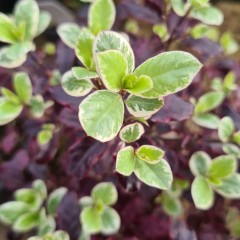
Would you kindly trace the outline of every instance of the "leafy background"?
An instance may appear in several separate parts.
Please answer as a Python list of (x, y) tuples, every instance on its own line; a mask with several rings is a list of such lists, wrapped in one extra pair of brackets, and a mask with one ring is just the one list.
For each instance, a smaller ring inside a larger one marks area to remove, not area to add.
[[(160, 204), (155, 201), (159, 191), (142, 184), (134, 177), (126, 178), (114, 173), (116, 154), (118, 149), (117, 140), (110, 143), (101, 143), (85, 136), (77, 118), (78, 106), (83, 98), (72, 98), (64, 93), (61, 86), (55, 86), (49, 85), (49, 79), (54, 78), (54, 68), (63, 73), (70, 69), (76, 62), (74, 52), (63, 44), (59, 39), (53, 26), (41, 37), (37, 39), (38, 51), (29, 57), (27, 61), (21, 68), (29, 73), (33, 83), (33, 92), (41, 95), (55, 103), (40, 120), (28, 118), (28, 111), (23, 112), (16, 122), (0, 128), (0, 189), (1, 193), (0, 198), (1, 203), (11, 200), (13, 191), (20, 188), (30, 186), (32, 180), (39, 178), (44, 180), (50, 190), (65, 185), (69, 190), (62, 202), (58, 211), (57, 223), (59, 228), (68, 232), (73, 240), (77, 238), (80, 230), (78, 198), (82, 196), (88, 195), (95, 184), (101, 181), (112, 181), (118, 187), (119, 197), (116, 208), (121, 217), (122, 225), (120, 234), (110, 237), (94, 236), (93, 239), (147, 239), (151, 240), (164, 239), (228, 239), (229, 233), (225, 225), (225, 218), (228, 206), (234, 206), (240, 209), (239, 201), (228, 202), (218, 195), (213, 206), (209, 211), (199, 211), (193, 206), (190, 191), (185, 191), (182, 197), (182, 201), (185, 211), (181, 218), (170, 218), (164, 212)], [(191, 39), (186, 39), (173, 47), (194, 53), (204, 64), (204, 68), (190, 87), (178, 94), (172, 95), (165, 98), (165, 105), (151, 120), (147, 133), (137, 144), (163, 145), (168, 161), (171, 166), (174, 176), (192, 181), (193, 177), (189, 169), (188, 164), (191, 154), (200, 149), (215, 157), (222, 153), (220, 142), (217, 141), (216, 132), (197, 127), (188, 120), (193, 111), (193, 107), (189, 100), (193, 96), (197, 98), (209, 89), (209, 81), (216, 76), (224, 77), (229, 71), (233, 71), (240, 80), (240, 72), (239, 53), (230, 58), (226, 58), (218, 44), (206, 39), (195, 40)], [(131, 42), (136, 58), (137, 66), (148, 58), (166, 50), (160, 39), (149, 31), (153, 25), (161, 21), (162, 3), (157, 0), (145, 0), (145, 5), (140, 5), (132, 0), (117, 1), (117, 18), (113, 30), (123, 30), (125, 21), (130, 18), (137, 20), (141, 26), (141, 31), (137, 34), (130, 34)], [(215, 111), (220, 118), (227, 115), (232, 117), (237, 128), (240, 129), (240, 89), (239, 88)], [(47, 147), (39, 147), (35, 137), (45, 122), (54, 123), (59, 129)], [(225, 12), (226, 20), (221, 30), (231, 29), (236, 33), (236, 38), (239, 39), (239, 27), (235, 27), (234, 15), (229, 11), (236, 11), (237, 4), (230, 8), (230, 3), (219, 3), (220, 8)], [(64, 1), (75, 15), (77, 22), (82, 25), (86, 23), (87, 9), (85, 5), (79, 9), (74, 1)], [(46, 40), (56, 43), (57, 50), (56, 55), (48, 56), (43, 52), (43, 44)], [(11, 76), (12, 71), (0, 68), (1, 85), (10, 88)], [(168, 23), (172, 30), (177, 27), (180, 18), (173, 13)], [(26, 239), (8, 230), (8, 239)], [(192, 22), (187, 22), (179, 27), (179, 32), (183, 31)], [(35, 58), (42, 60), (44, 64), (37, 64)], [(6, 235), (6, 228), (1, 232)]]

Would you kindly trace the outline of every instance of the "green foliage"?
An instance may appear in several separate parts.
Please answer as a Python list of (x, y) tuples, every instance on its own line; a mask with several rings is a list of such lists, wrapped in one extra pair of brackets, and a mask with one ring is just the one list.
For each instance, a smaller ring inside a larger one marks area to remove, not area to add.
[(218, 128), (218, 135), (220, 139), (222, 142), (226, 142), (229, 141), (230, 138), (234, 131), (234, 124), (231, 118), (229, 117), (224, 117), (220, 122)]
[[(55, 190), (47, 197), (47, 190), (46, 186), (42, 180), (37, 180), (32, 183), (32, 188), (20, 189), (14, 192), (14, 200), (0, 205), (0, 221), (5, 224), (12, 226), (13, 230), (17, 232), (27, 232), (31, 230), (36, 227), (38, 228), (38, 236), (44, 238), (46, 237), (45, 234), (54, 232), (56, 225), (54, 217), (52, 217), (56, 215), (56, 211), (62, 199), (66, 193), (66, 188), (59, 188)], [(45, 208), (47, 208), (48, 213), (46, 214)], [(46, 207), (45, 204), (45, 200), (47, 200)], [(58, 238), (55, 239), (58, 240)]]
[(55, 232), (49, 232), (40, 237), (38, 236), (31, 237), (26, 240), (70, 240), (69, 235), (65, 232), (61, 230), (59, 230)]
[(112, 208), (110, 206), (116, 203), (118, 195), (115, 187), (112, 183), (106, 182), (102, 182), (104, 183), (100, 183), (93, 188), (91, 192), (91, 197), (84, 197), (80, 199), (80, 203), (83, 208), (80, 215), (80, 220), (82, 224), (83, 231), (87, 236), (92, 234), (101, 233), (105, 235), (110, 235), (118, 232), (120, 225), (120, 218), (117, 212)]
[(37, 140), (39, 145), (43, 146), (49, 143), (53, 137), (53, 135), (55, 127), (53, 124), (44, 124), (41, 129), (38, 133), (37, 136)]
[(122, 128), (119, 135), (121, 140), (128, 143), (134, 142), (140, 139), (144, 132), (144, 130), (143, 126), (139, 123), (134, 123), (132, 124), (126, 125), (126, 126)]
[(191, 158), (189, 163), (191, 172), (196, 176), (192, 184), (191, 191), (193, 200), (196, 207), (200, 209), (205, 210), (209, 209), (213, 205), (214, 197), (214, 191), (226, 198), (240, 198), (240, 174), (236, 173), (237, 169), (237, 163), (235, 155), (225, 155), (217, 157), (212, 160), (205, 152), (200, 151), (193, 154)]
[(161, 24), (157, 24), (153, 26), (153, 32), (157, 35), (158, 35), (160, 39), (164, 42), (168, 40), (170, 35), (168, 31), (168, 29), (165, 23), (164, 25), (163, 23)]
[(6, 15), (2, 13), (0, 15), (0, 23), (1, 27), (0, 34), (0, 41), (5, 42), (11, 44), (8, 46), (0, 48), (0, 66), (7, 68), (14, 68), (19, 66), (26, 61), (26, 54), (36, 48), (33, 43), (33, 39), (46, 30), (51, 20), (50, 14), (45, 11), (40, 11), (38, 6), (35, 0), (21, 0), (15, 5), (13, 16), (10, 18)]
[(240, 236), (240, 227), (239, 229), (240, 221), (240, 214), (238, 209), (234, 207), (229, 207), (226, 218), (226, 221), (225, 221), (227, 229), (230, 231), (231, 236), (235, 238), (239, 238)]
[(134, 172), (137, 177), (143, 182), (148, 185), (154, 187), (161, 189), (167, 189), (171, 186), (172, 180), (172, 173), (170, 167), (167, 162), (163, 158), (164, 152), (160, 149), (153, 146), (147, 145), (143, 145), (134, 152), (134, 149), (131, 147), (126, 147), (119, 151), (117, 157), (116, 167), (116, 171), (124, 175), (129, 176)]
[(226, 33), (223, 33), (221, 37), (219, 42), (224, 51), (225, 54), (233, 54), (239, 50), (239, 47), (238, 43), (234, 38), (233, 34), (229, 32), (224, 32)]

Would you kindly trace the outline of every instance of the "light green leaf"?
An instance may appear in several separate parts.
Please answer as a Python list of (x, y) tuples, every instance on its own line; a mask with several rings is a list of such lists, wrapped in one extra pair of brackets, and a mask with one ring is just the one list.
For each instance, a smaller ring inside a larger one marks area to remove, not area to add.
[(66, 193), (67, 193), (67, 189), (65, 187), (62, 187), (58, 188), (51, 193), (48, 198), (47, 203), (47, 211), (49, 215), (55, 215), (57, 211), (57, 209)]
[(57, 27), (57, 32), (63, 42), (69, 47), (74, 49), (76, 47), (81, 30), (79, 26), (77, 24), (73, 23), (64, 23)]
[(161, 189), (167, 189), (171, 186), (173, 178), (171, 170), (169, 164), (163, 158), (161, 161), (155, 164), (150, 164), (146, 162), (141, 160), (137, 160), (135, 165), (135, 169), (134, 172), (139, 179), (146, 184), (150, 186), (155, 187)]
[(235, 73), (233, 72), (229, 72), (225, 77), (223, 81), (223, 88), (226, 93), (227, 94), (228, 94), (232, 91), (233, 91), (237, 89), (236, 78)]
[(191, 17), (195, 19), (199, 20), (204, 23), (210, 25), (220, 25), (223, 23), (224, 17), (222, 12), (218, 9), (214, 7), (203, 7), (199, 8), (194, 8), (191, 13)]
[(122, 81), (125, 76), (126, 76), (127, 72), (127, 62), (124, 56), (120, 51), (116, 50), (106, 50), (108, 51), (101, 52), (96, 54), (95, 62), (96, 64), (96, 68), (99, 75), (106, 88), (114, 92), (119, 92), (122, 88)]
[(22, 26), (20, 25), (25, 24), (25, 35), (24, 40), (31, 40), (36, 36), (38, 31), (39, 17), (39, 8), (36, 1), (34, 0), (20, 0), (15, 6), (14, 12), (15, 20), (17, 26)]
[(221, 119), (219, 123), (218, 130), (218, 135), (221, 141), (223, 142), (227, 142), (230, 138), (234, 131), (234, 124), (233, 120), (229, 117), (225, 117)]
[(129, 146), (120, 150), (117, 155), (116, 166), (116, 171), (121, 174), (126, 176), (130, 176), (134, 170), (136, 159), (134, 154), (134, 150), (133, 147)]
[(239, 46), (237, 41), (235, 40), (234, 35), (230, 32), (224, 32), (221, 37), (219, 41), (221, 46), (223, 49), (225, 54), (232, 54), (238, 51), (239, 50)]
[(237, 163), (236, 159), (234, 155), (222, 155), (224, 156), (220, 156), (212, 160), (211, 165), (210, 164), (208, 171), (208, 176), (211, 178), (215, 178), (219, 179), (226, 178), (237, 170)]
[(13, 226), (13, 230), (17, 232), (26, 232), (32, 229), (37, 226), (38, 226), (39, 222), (39, 213), (37, 212), (30, 212), (32, 213), (27, 213), (21, 216), (14, 222)]
[(240, 148), (234, 144), (228, 143), (226, 143), (222, 145), (222, 148), (225, 154), (234, 155), (238, 158), (240, 157)]
[(94, 34), (96, 35), (101, 31), (106, 30), (110, 30), (115, 20), (116, 13), (115, 6), (112, 0), (96, 0), (91, 5), (89, 11), (88, 23), (89, 27)]
[(73, 67), (71, 70), (73, 74), (76, 77), (74, 78), (81, 79), (89, 79), (98, 78), (98, 74), (95, 72), (94, 72), (82, 67)]
[(119, 215), (114, 209), (109, 207), (105, 207), (103, 212), (101, 216), (102, 221), (101, 232), (105, 235), (110, 235), (114, 234), (118, 232), (120, 228), (121, 222)]
[(155, 164), (161, 161), (163, 156), (164, 156), (164, 151), (161, 149), (151, 145), (143, 145), (137, 149), (135, 153), (136, 157), (140, 160), (142, 160), (150, 164)]
[(11, 202), (7, 202), (0, 205), (0, 219), (3, 223), (8, 225), (12, 224), (22, 215), (31, 210), (30, 206), (27, 204), (23, 202), (15, 201), (9, 201)]
[(45, 108), (45, 105), (43, 97), (40, 95), (35, 95), (37, 96), (33, 96), (30, 101), (31, 111), (33, 116), (37, 118), (41, 118), (43, 116)]
[(12, 102), (7, 99), (2, 97), (1, 99), (0, 97), (0, 126), (4, 125), (12, 121), (19, 116), (22, 111), (23, 107), (22, 105)]
[(88, 135), (102, 142), (106, 142), (112, 140), (118, 133), (123, 123), (124, 113), (124, 105), (121, 96), (116, 93), (111, 92), (106, 90), (101, 90), (95, 92), (91, 94), (82, 101), (79, 107), (79, 118), (82, 126)]
[(121, 130), (119, 135), (121, 140), (126, 142), (129, 143), (134, 142), (140, 139), (144, 132), (144, 130), (143, 126), (139, 123), (135, 123), (131, 124), (124, 126)]
[(32, 85), (29, 77), (28, 74), (27, 74), (23, 72), (19, 72), (14, 75), (13, 84), (15, 90), (17, 94), (24, 104), (25, 103), (29, 103), (30, 100), (32, 95)]
[(38, 236), (44, 236), (49, 233), (54, 232), (54, 231), (56, 228), (56, 224), (55, 220), (53, 216), (47, 216), (47, 217), (44, 222), (40, 223), (39, 222), (38, 229)]
[(83, 65), (89, 69), (93, 70), (93, 54), (92, 50), (95, 37), (88, 29), (84, 28), (83, 27), (80, 31), (78, 38), (76, 47), (75, 49), (76, 55), (78, 58), (83, 64)]
[(40, 180), (39, 178), (37, 181), (36, 179), (33, 183), (33, 189), (39, 193), (39, 195), (43, 198), (41, 199), (46, 199), (47, 195), (47, 188), (44, 182), (45, 181)]
[(150, 116), (159, 111), (159, 110), (163, 105), (164, 104), (163, 99), (159, 98), (160, 99), (149, 99), (136, 96), (132, 95), (130, 95), (125, 101), (126, 106), (129, 113), (135, 117), (146, 117)]
[(149, 98), (156, 98), (174, 93), (179, 91), (187, 87), (192, 81), (200, 69), (202, 65), (195, 57), (190, 54), (186, 52), (180, 51), (171, 51), (162, 53), (154, 57), (149, 59), (139, 66), (134, 72), (136, 76), (147, 75), (152, 79), (153, 83), (153, 88), (150, 90), (142, 94), (142, 97)]
[(215, 188), (214, 189), (221, 195), (226, 198), (233, 199), (235, 199), (240, 198), (240, 174), (236, 173), (233, 174), (226, 178), (222, 179), (222, 184), (219, 186), (215, 186)]
[(100, 232), (102, 224), (101, 218), (98, 212), (95, 208), (89, 207), (87, 207), (83, 209), (80, 215), (80, 220), (82, 224), (83, 230), (85, 232), (91, 234), (95, 234), (99, 232)]
[(69, 233), (67, 233), (63, 231), (59, 230), (54, 233), (53, 234), (53, 240), (70, 240), (70, 238), (68, 234)]
[(207, 113), (203, 114), (199, 114), (194, 116), (192, 120), (198, 125), (205, 128), (213, 129), (217, 129), (220, 121), (219, 117), (217, 115), (210, 113)]
[(186, 13), (188, 9), (188, 5), (183, 2), (185, 1), (181, 0), (171, 0), (171, 5), (175, 13), (179, 16), (184, 16)]
[(39, 210), (40, 206), (41, 207), (43, 200), (38, 192), (32, 189), (20, 189), (16, 191), (14, 193), (16, 201), (24, 202), (30, 206), (32, 210)]
[(98, 184), (92, 189), (91, 193), (91, 197), (96, 201), (100, 200), (101, 201), (106, 205), (112, 205), (116, 203), (118, 196), (118, 195), (115, 185), (110, 182), (103, 182)]
[(148, 91), (153, 88), (153, 83), (150, 77), (149, 77), (145, 75), (141, 75), (133, 85), (132, 88), (125, 89), (129, 92), (136, 95), (142, 95), (140, 94)]
[(191, 5), (196, 8), (209, 6), (209, 0), (190, 0)]
[(236, 144), (240, 145), (240, 131), (238, 131), (234, 133), (233, 136), (233, 140)]
[(10, 43), (14, 43), (18, 41), (18, 37), (16, 35), (17, 28), (11, 18), (10, 18), (6, 15), (2, 13), (0, 13), (0, 27), (1, 25), (0, 34), (0, 40), (1, 42)]
[(93, 50), (94, 56), (99, 52), (103, 52), (109, 50), (117, 50), (121, 52), (123, 54), (127, 61), (128, 65), (128, 73), (132, 73), (135, 67), (135, 60), (133, 51), (128, 41), (121, 34), (111, 31), (105, 31), (99, 33), (94, 42)]
[(26, 54), (34, 49), (33, 43), (27, 42), (19, 42), (21, 43), (16, 43), (10, 46), (2, 47), (0, 50), (0, 66), (6, 68), (14, 68), (19, 66), (23, 64), (26, 60), (27, 56)]
[(205, 94), (200, 97), (196, 105), (195, 106), (195, 112), (196, 114), (205, 113), (214, 109), (218, 107), (223, 102), (224, 98), (224, 93), (220, 92), (217, 92), (213, 91)]
[(53, 136), (53, 132), (49, 130), (41, 130), (37, 135), (37, 141), (39, 145), (44, 145), (48, 144), (51, 140)]
[(94, 201), (91, 197), (87, 196), (83, 196), (85, 197), (81, 197), (79, 200), (79, 204), (82, 206), (80, 207), (88, 207), (93, 206), (94, 202)]
[(166, 192), (163, 192), (161, 196), (161, 201), (163, 210), (169, 215), (175, 217), (181, 215), (182, 211), (182, 206), (180, 200), (173, 195), (170, 194)]
[(37, 36), (43, 33), (48, 27), (51, 21), (51, 14), (46, 11), (41, 11), (39, 17), (38, 27), (37, 32)]
[(163, 24), (157, 24), (153, 26), (153, 32), (157, 35), (158, 35), (160, 39), (164, 42), (168, 40), (170, 35), (168, 32), (168, 29), (166, 24), (162, 23)]
[(190, 169), (193, 174), (193, 175), (198, 176), (200, 175), (205, 176), (207, 175), (209, 167), (211, 163), (211, 159), (209, 155), (206, 153), (202, 151), (198, 151), (193, 154), (190, 159), (189, 164)]
[(91, 92), (93, 86), (92, 82), (88, 79), (77, 79), (70, 70), (62, 76), (62, 86), (64, 91), (71, 96), (76, 97), (84, 96)]
[(194, 203), (197, 209), (206, 210), (212, 207), (214, 200), (214, 193), (211, 187), (208, 183), (205, 178), (201, 176), (197, 176), (194, 180), (191, 187), (191, 192)]
[(1, 90), (1, 92), (3, 96), (4, 97), (10, 102), (12, 102), (18, 105), (22, 104), (20, 102), (20, 101), (19, 97), (11, 91), (9, 89), (2, 87)]

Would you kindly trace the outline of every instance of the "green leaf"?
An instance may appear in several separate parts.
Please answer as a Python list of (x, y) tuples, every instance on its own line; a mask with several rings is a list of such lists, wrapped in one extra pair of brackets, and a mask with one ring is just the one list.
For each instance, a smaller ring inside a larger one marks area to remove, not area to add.
[(119, 135), (121, 140), (128, 143), (134, 142), (140, 139), (144, 132), (144, 130), (143, 126), (139, 123), (134, 123), (132, 124), (126, 125), (126, 126), (122, 128)]
[(99, 201), (99, 200), (103, 202), (103, 204), (108, 205), (112, 205), (116, 203), (118, 196), (118, 194), (116, 188), (113, 183), (108, 182), (104, 182), (98, 184), (93, 188), (91, 192), (91, 196), (95, 201)]
[(83, 196), (85, 197), (81, 197), (79, 200), (79, 204), (82, 206), (80, 207), (88, 207), (93, 206), (94, 202), (94, 201), (91, 197), (87, 196)]
[(39, 213), (37, 212), (30, 212), (32, 213), (27, 213), (21, 216), (14, 222), (13, 226), (13, 230), (17, 232), (26, 232), (31, 230), (35, 227), (38, 226), (39, 222)]
[(38, 192), (42, 199), (46, 199), (47, 195), (47, 188), (44, 182), (45, 181), (43, 181), (39, 179), (37, 181), (36, 179), (33, 183), (33, 189)]
[(30, 101), (31, 111), (33, 116), (37, 118), (41, 118), (43, 116), (45, 108), (44, 105), (44, 100), (42, 96), (40, 95), (35, 95), (37, 96), (33, 96)]
[(69, 233), (67, 233), (63, 231), (59, 230), (54, 233), (53, 234), (53, 240), (70, 240), (70, 238), (68, 234)]
[(183, 2), (185, 1), (181, 0), (171, 0), (171, 5), (175, 13), (179, 16), (184, 16), (186, 13), (188, 9), (188, 5)]
[(117, 155), (116, 166), (116, 171), (121, 174), (126, 176), (130, 176), (133, 172), (134, 170), (136, 159), (134, 154), (134, 150), (133, 147), (129, 146), (120, 150)]
[(161, 161), (163, 156), (164, 156), (164, 151), (161, 149), (154, 146), (148, 145), (143, 145), (137, 149), (135, 153), (135, 154), (137, 158), (146, 162), (150, 164), (155, 164)]
[(223, 88), (227, 95), (228, 94), (230, 94), (228, 93), (237, 89), (236, 78), (235, 74), (233, 72), (229, 72), (225, 77), (223, 81)]
[(168, 215), (175, 217), (181, 215), (182, 211), (182, 206), (180, 200), (173, 195), (170, 194), (166, 192), (163, 192), (161, 196), (161, 201), (163, 209)]
[(17, 95), (16, 95), (11, 91), (6, 88), (2, 87), (1, 90), (1, 92), (3, 96), (4, 97), (9, 101), (14, 103), (18, 105), (20, 105), (20, 100)]
[(210, 25), (220, 25), (223, 23), (224, 17), (222, 12), (218, 9), (214, 7), (202, 7), (200, 8), (194, 8), (191, 12), (191, 17), (200, 21), (203, 23)]
[(127, 75), (127, 62), (124, 56), (120, 51), (116, 50), (106, 50), (108, 51), (101, 52), (96, 54), (96, 59), (95, 64), (96, 62), (96, 68), (99, 75), (106, 88), (111, 91), (116, 92), (120, 91), (122, 88), (122, 82), (123, 78)]
[(81, 30), (79, 26), (77, 24), (73, 23), (64, 23), (57, 27), (57, 32), (63, 42), (69, 47), (74, 49), (76, 47)]
[(87, 29), (86, 28), (82, 28), (78, 36), (77, 44), (75, 49), (76, 55), (78, 58), (83, 64), (83, 65), (89, 69), (93, 69), (93, 52), (92, 52), (94, 40), (95, 38), (93, 34)]
[(125, 101), (126, 106), (129, 113), (135, 117), (146, 117), (150, 116), (159, 111), (159, 110), (163, 105), (164, 104), (163, 99), (159, 98), (160, 99), (149, 99), (136, 96), (132, 95), (130, 95)]
[(83, 231), (88, 233), (91, 234), (95, 234), (99, 232), (100, 232), (102, 223), (101, 218), (98, 212), (95, 208), (91, 207), (87, 207), (83, 209), (80, 215), (80, 220), (82, 224), (83, 230)]
[(209, 0), (190, 0), (191, 5), (196, 8), (203, 7), (209, 6), (208, 5)]
[(14, 43), (18, 41), (18, 39), (16, 35), (17, 28), (11, 18), (10, 18), (6, 15), (2, 13), (0, 13), (0, 27), (1, 25), (0, 34), (0, 40), (1, 42), (10, 43)]
[(140, 94), (150, 90), (153, 86), (153, 82), (152, 82), (151, 78), (145, 75), (141, 75), (133, 85), (132, 88), (125, 89), (129, 92), (136, 95), (142, 95)]
[(121, 96), (116, 93), (111, 92), (106, 90), (101, 90), (95, 92), (91, 94), (82, 101), (79, 108), (80, 112), (79, 113), (79, 118), (82, 126), (88, 135), (102, 142), (106, 142), (112, 140), (118, 133), (123, 123), (124, 111), (124, 105)]
[(10, 225), (14, 223), (20, 216), (31, 210), (30, 206), (27, 204), (23, 202), (15, 201), (9, 201), (11, 202), (7, 202), (0, 205), (0, 218), (1, 222), (6, 223), (4, 224)]
[(14, 196), (15, 194), (15, 198), (17, 201), (24, 202), (30, 206), (32, 210), (39, 210), (40, 206), (41, 207), (43, 200), (38, 192), (32, 189), (20, 189), (16, 191), (15, 190)]
[(213, 204), (214, 200), (214, 193), (211, 187), (203, 176), (199, 176), (194, 179), (194, 180), (191, 187), (191, 192), (194, 203), (197, 209), (206, 210), (210, 208)]
[(168, 32), (168, 29), (166, 24), (162, 23), (163, 24), (157, 24), (153, 26), (153, 32), (157, 35), (158, 35), (160, 39), (164, 42), (168, 40), (170, 35)]
[(39, 145), (44, 145), (48, 144), (51, 140), (53, 136), (53, 132), (49, 130), (42, 130), (38, 133), (37, 137), (37, 141)]
[(114, 209), (109, 207), (105, 207), (101, 216), (102, 224), (101, 228), (101, 232), (105, 235), (110, 235), (114, 234), (118, 232), (120, 228), (121, 222), (119, 215)]
[(233, 134), (233, 140), (236, 144), (240, 145), (240, 131), (236, 132)]
[(139, 179), (146, 184), (150, 186), (155, 187), (161, 189), (167, 189), (171, 186), (173, 178), (171, 170), (169, 164), (163, 158), (161, 161), (155, 164), (150, 164), (146, 162), (141, 160), (137, 160), (135, 165), (135, 169), (134, 172)]
[(215, 186), (215, 188), (214, 189), (221, 195), (226, 198), (233, 199), (235, 199), (240, 198), (240, 174), (236, 173), (233, 174), (226, 178), (222, 179), (222, 184), (219, 186)]
[(238, 51), (239, 50), (239, 46), (237, 41), (235, 40), (234, 35), (230, 32), (224, 32), (221, 37), (219, 41), (221, 46), (223, 49), (225, 54), (232, 54)]
[(223, 142), (227, 142), (230, 138), (231, 136), (234, 132), (234, 124), (233, 120), (229, 117), (225, 117), (221, 119), (219, 123), (218, 130), (218, 135), (221, 141)]
[(214, 109), (218, 107), (223, 102), (224, 98), (224, 93), (220, 92), (217, 92), (213, 91), (205, 94), (200, 97), (195, 107), (195, 112), (196, 114), (205, 113)]
[(207, 175), (209, 167), (211, 163), (211, 159), (209, 155), (206, 153), (202, 151), (198, 151), (193, 154), (190, 159), (189, 164), (190, 169), (193, 175), (198, 176), (200, 175), (205, 176)]
[(95, 72), (94, 72), (82, 67), (73, 67), (71, 70), (73, 74), (76, 77), (74, 78), (81, 79), (89, 79), (98, 78), (98, 74)]
[(55, 220), (53, 216), (48, 216), (45, 220), (45, 221), (39, 224), (38, 227), (38, 236), (44, 236), (49, 233), (54, 232), (54, 231), (56, 228), (56, 224)]
[(223, 152), (230, 155), (235, 155), (238, 159), (240, 156), (240, 148), (234, 144), (228, 143), (226, 143), (222, 145)]
[(115, 20), (116, 12), (114, 4), (112, 0), (95, 0), (91, 5), (89, 11), (88, 23), (89, 27), (94, 34), (96, 35), (101, 31), (106, 30), (110, 30)]
[(237, 162), (235, 156), (231, 155), (224, 155), (216, 158), (212, 161), (210, 166), (208, 170), (208, 176), (210, 176), (212, 178), (216, 178), (221, 179), (227, 177), (233, 173), (236, 172), (237, 168)]
[(61, 188), (58, 188), (51, 193), (48, 198), (47, 203), (47, 211), (49, 215), (55, 215), (57, 211), (57, 209), (61, 202), (67, 191), (68, 190), (64, 187), (59, 187)]
[(22, 105), (14, 103), (5, 98), (1, 97), (3, 98), (0, 98), (0, 126), (4, 125), (12, 121), (19, 116), (22, 111), (23, 107)]
[(210, 113), (207, 113), (203, 114), (199, 114), (194, 116), (192, 120), (198, 125), (205, 128), (213, 129), (217, 129), (220, 121), (219, 117), (217, 115)]
[(17, 26), (22, 26), (20, 25), (25, 24), (25, 35), (24, 40), (31, 40), (36, 36), (38, 32), (39, 16), (39, 8), (36, 1), (34, 0), (20, 0), (15, 6), (14, 12), (15, 20)]
[(142, 97), (149, 98), (156, 98), (174, 93), (179, 91), (185, 88), (189, 85), (200, 69), (202, 65), (195, 57), (190, 54), (186, 52), (178, 51), (171, 51), (162, 53), (154, 57), (149, 59), (139, 66), (134, 72), (136, 76), (147, 75), (152, 79), (153, 83), (153, 88), (150, 90), (142, 94)]
[(63, 89), (67, 94), (71, 96), (76, 97), (84, 96), (91, 92), (93, 86), (92, 82), (88, 79), (77, 79), (70, 70), (62, 76), (62, 85)]
[(134, 54), (132, 49), (129, 43), (121, 34), (111, 31), (105, 31), (99, 33), (94, 42), (93, 51), (95, 57), (97, 53), (102, 52), (109, 50), (117, 50), (121, 52), (123, 54), (127, 61), (128, 65), (128, 73), (132, 73), (135, 67), (135, 63)]
[(38, 27), (37, 32), (37, 36), (43, 33), (48, 27), (51, 21), (51, 14), (46, 11), (41, 11), (39, 17)]
[(21, 43), (16, 43), (12, 45), (0, 48), (0, 66), (6, 68), (13, 68), (18, 67), (23, 64), (26, 61), (27, 55), (26, 55), (30, 50), (31, 52), (34, 48), (33, 44), (29, 42), (19, 42)]
[(14, 88), (17, 94), (22, 101), (22, 102), (27, 103), (29, 103), (32, 95), (32, 85), (30, 80), (28, 74), (27, 74), (23, 72), (19, 72), (14, 75), (13, 83), (14, 87)]

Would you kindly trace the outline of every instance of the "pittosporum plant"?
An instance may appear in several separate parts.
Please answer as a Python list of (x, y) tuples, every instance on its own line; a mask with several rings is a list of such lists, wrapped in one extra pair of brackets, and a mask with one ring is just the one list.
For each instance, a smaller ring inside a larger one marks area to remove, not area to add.
[(0, 41), (10, 45), (1, 48), (0, 53), (0, 66), (7, 68), (14, 68), (19, 66), (23, 64), (26, 60), (28, 51), (34, 51), (35, 47), (33, 39), (44, 32), (50, 23), (51, 17), (49, 13), (45, 11), (40, 11), (38, 6), (35, 0), (21, 0), (15, 5), (13, 16), (8, 16), (2, 13), (0, 15), (0, 23), (1, 27), (0, 34)]
[[(8, 240), (25, 239), (25, 232), (30, 240), (45, 240), (134, 239), (164, 239), (169, 240), (187, 237), (191, 239), (211, 239), (229, 236), (239, 237), (239, 203), (230, 199), (240, 199), (240, 176), (238, 172), (238, 160), (240, 156), (239, 64), (231, 58), (240, 48), (230, 28), (225, 33), (218, 27), (223, 21), (223, 13), (208, 0), (161, 0), (127, 1), (99, 0), (63, 1), (77, 15), (76, 23), (70, 22), (71, 14), (55, 2), (39, 2), (39, 7), (35, 0), (18, 0), (12, 15), (0, 14), (0, 40), (5, 44), (0, 49), (0, 77), (1, 81), (0, 114), (0, 175), (1, 190), (0, 221), (11, 227), (8, 234)], [(51, 18), (49, 13), (38, 9), (47, 9), (53, 13), (52, 28), (47, 30), (40, 38), (36, 38), (48, 27)], [(209, 210), (205, 214), (198, 210)]]
[[(32, 188), (26, 188), (20, 189), (14, 192), (14, 200), (0, 205), (0, 221), (5, 224), (11, 226), (14, 231), (22, 233), (30, 231), (35, 228), (37, 228), (37, 236), (48, 239), (47, 235), (52, 233), (55, 231), (56, 225), (55, 218), (57, 213), (57, 209), (67, 191), (67, 189), (63, 187), (56, 189), (48, 195), (46, 186), (42, 180), (37, 180), (32, 183)], [(60, 237), (55, 240), (61, 239)]]
[(118, 196), (117, 190), (113, 184), (108, 182), (102, 182), (94, 187), (91, 192), (91, 196), (85, 196), (80, 198), (79, 202), (82, 207), (82, 210), (80, 216), (80, 220), (82, 224), (83, 231), (81, 237), (85, 239), (90, 239), (90, 234), (95, 234), (100, 232), (105, 235), (111, 235), (118, 232), (120, 225), (120, 218), (117, 212), (110, 206), (116, 203)]

